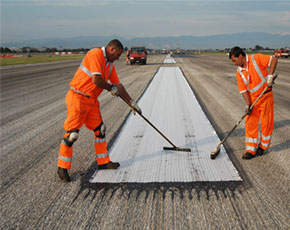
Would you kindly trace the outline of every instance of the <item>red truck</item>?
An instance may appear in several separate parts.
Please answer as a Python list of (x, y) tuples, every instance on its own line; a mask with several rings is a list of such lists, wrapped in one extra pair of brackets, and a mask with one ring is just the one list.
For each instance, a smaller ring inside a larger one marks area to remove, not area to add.
[(278, 57), (279, 59), (279, 57), (284, 58), (288, 58), (290, 56), (289, 51), (289, 49), (276, 49), (274, 52), (274, 56)]
[(147, 60), (147, 52), (145, 48), (146, 47), (131, 47), (130, 51), (130, 55), (129, 57), (131, 66), (132, 64), (139, 63), (146, 64)]

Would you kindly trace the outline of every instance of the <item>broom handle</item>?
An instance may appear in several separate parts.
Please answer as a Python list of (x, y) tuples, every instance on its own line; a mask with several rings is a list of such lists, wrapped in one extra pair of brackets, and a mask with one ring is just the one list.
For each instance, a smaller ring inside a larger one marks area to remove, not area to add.
[[(177, 148), (169, 139), (154, 126), (147, 118), (142, 115), (139, 111), (135, 110), (147, 123), (151, 125), (151, 127), (152, 127), (165, 139), (175, 148)], [(133, 109), (135, 109), (130, 105), (132, 104), (128, 103), (120, 94), (120, 98), (125, 102)]]
[[(220, 147), (231, 134), (241, 122), (245, 117), (248, 114), (246, 113), (245, 113), (232, 129), (223, 139), (217, 147), (217, 148), (221, 148)], [(269, 88), (268, 85), (262, 92), (251, 106), (250, 109), (251, 110), (258, 101), (264, 94)], [(273, 83), (274, 85), (274, 81), (278, 76), (278, 75), (276, 72), (273, 77)]]

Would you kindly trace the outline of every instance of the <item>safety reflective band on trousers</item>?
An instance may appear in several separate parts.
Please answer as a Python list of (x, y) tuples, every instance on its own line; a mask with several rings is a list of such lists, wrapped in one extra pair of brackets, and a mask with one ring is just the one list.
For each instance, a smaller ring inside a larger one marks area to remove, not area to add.
[(68, 162), (72, 162), (72, 158), (60, 156), (58, 158), (63, 161)]
[(106, 141), (106, 139), (104, 138), (102, 139), (95, 139), (95, 143), (102, 143)]

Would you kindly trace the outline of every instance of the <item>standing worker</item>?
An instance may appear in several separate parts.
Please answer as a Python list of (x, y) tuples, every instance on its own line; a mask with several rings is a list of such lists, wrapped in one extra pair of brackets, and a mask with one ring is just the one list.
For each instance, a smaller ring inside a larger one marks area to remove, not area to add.
[(130, 49), (128, 49), (126, 53), (126, 64), (129, 64), (130, 54)]
[[(273, 74), (277, 65), (277, 58), (267, 55), (260, 54), (246, 55), (240, 47), (233, 47), (230, 52), (229, 57), (236, 66), (238, 66), (236, 73), (238, 88), (244, 99), (246, 104), (246, 112), (247, 114), (245, 124), (245, 143), (246, 145), (245, 152), (242, 157), (244, 159), (250, 159), (258, 155), (263, 155), (264, 151), (270, 147), (271, 139), (274, 127), (274, 104), (272, 88), (273, 80)], [(250, 112), (251, 105), (266, 87), (269, 87), (264, 94), (254, 106)], [(261, 124), (260, 142), (258, 138), (259, 132), (258, 128), (260, 120)], [(269, 72), (266, 70), (269, 66)]]
[[(58, 161), (58, 174), (61, 180), (69, 183), (70, 179), (67, 170), (71, 168), (74, 142), (78, 139), (80, 128), (85, 124), (88, 129), (94, 131), (94, 143), (97, 163), (99, 169), (116, 169), (121, 165), (117, 162), (111, 162), (109, 157), (105, 135), (106, 128), (102, 119), (98, 97), (102, 93), (103, 89), (110, 91), (113, 96), (121, 96), (124, 100), (130, 104), (135, 115), (136, 110), (141, 114), (141, 110), (134, 100), (129, 95), (119, 80), (113, 62), (118, 59), (122, 53), (124, 48), (120, 41), (115, 39), (109, 42), (107, 46), (102, 48), (96, 48), (89, 51), (83, 60), (70, 83), (70, 89), (66, 95), (67, 113), (67, 117), (64, 123), (64, 128), (66, 132), (60, 146)], [(110, 80), (111, 84), (106, 81)]]

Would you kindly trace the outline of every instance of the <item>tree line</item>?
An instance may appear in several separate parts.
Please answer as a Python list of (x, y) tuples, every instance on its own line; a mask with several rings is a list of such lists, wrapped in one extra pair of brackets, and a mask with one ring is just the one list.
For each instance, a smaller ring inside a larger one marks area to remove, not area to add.
[(86, 52), (90, 50), (89, 48), (80, 48), (76, 49), (60, 48), (61, 49), (55, 48), (39, 48), (27, 47), (15, 48), (1, 47), (0, 49), (0, 53), (19, 53), (40, 52), (38, 53), (45, 52), (82, 52)]

